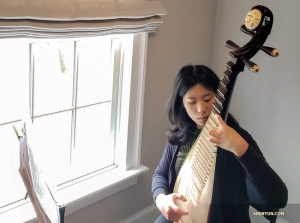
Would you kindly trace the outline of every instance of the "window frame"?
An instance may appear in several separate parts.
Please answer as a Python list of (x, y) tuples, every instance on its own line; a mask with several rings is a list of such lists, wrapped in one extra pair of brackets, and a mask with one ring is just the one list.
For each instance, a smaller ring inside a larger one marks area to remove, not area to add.
[[(145, 80), (146, 62), (148, 36), (148, 32), (134, 33), (133, 41), (132, 60), (127, 68), (130, 72), (127, 74), (131, 77), (123, 77), (123, 80), (126, 79), (122, 87), (130, 87), (130, 97), (124, 100), (129, 108), (128, 114), (124, 114), (118, 122), (118, 127), (119, 133), (116, 140), (117, 145), (116, 149), (120, 151), (115, 153), (120, 155), (116, 159), (116, 165), (95, 172), (86, 176), (65, 184), (59, 185), (57, 194), (61, 201), (67, 206), (65, 216), (66, 216), (109, 196), (135, 184), (139, 176), (150, 169), (140, 163), (141, 140), (142, 134), (143, 106)], [(7, 218), (11, 222), (20, 222), (28, 223), (36, 221), (36, 215), (30, 200), (22, 200), (0, 211), (0, 222), (7, 222)]]

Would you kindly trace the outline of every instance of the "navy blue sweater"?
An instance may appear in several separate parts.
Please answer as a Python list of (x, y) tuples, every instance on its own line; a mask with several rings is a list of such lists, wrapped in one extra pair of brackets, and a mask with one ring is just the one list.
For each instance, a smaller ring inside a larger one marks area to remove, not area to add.
[[(229, 118), (227, 124), (237, 131), (248, 143), (249, 147), (243, 156), (239, 158), (232, 153), (218, 147), (212, 200), (209, 221), (211, 223), (246, 223), (250, 222), (249, 213), (249, 204), (261, 211), (274, 211), (286, 206), (288, 194), (287, 189), (283, 182), (273, 169), (269, 166), (257, 144), (248, 132), (241, 128), (233, 119)], [(180, 145), (173, 145), (167, 143), (162, 157), (153, 175), (152, 186), (152, 194), (154, 201), (160, 193), (167, 194), (172, 193), (176, 179), (175, 166), (176, 158)], [(255, 196), (249, 195), (249, 184), (253, 190), (254, 188)], [(250, 199), (253, 197), (258, 197), (258, 200)], [(262, 202), (266, 205), (258, 204)]]

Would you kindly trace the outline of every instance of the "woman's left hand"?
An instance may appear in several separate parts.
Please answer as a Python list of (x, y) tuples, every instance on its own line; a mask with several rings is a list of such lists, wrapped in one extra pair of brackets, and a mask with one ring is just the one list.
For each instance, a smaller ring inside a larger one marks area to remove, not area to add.
[(209, 136), (210, 134), (209, 141), (212, 143), (226, 150), (233, 152), (237, 157), (241, 157), (246, 151), (247, 150), (249, 145), (248, 144), (235, 130), (227, 125), (220, 116), (216, 114), (215, 117), (218, 123), (218, 127), (211, 127), (209, 131)]

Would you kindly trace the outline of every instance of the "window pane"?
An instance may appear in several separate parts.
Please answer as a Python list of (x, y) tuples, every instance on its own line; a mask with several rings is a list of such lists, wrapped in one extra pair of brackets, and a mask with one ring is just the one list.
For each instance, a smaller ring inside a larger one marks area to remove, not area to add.
[(28, 44), (20, 43), (16, 43), (2, 42), (0, 45), (0, 87), (0, 123), (3, 123), (21, 119), (23, 114), (29, 107), (29, 102), (28, 98), (29, 94), (28, 88), (29, 90), (29, 49)]
[(75, 142), (75, 146), (74, 151), (72, 154), (72, 165), (77, 173), (84, 171), (92, 171), (106, 167), (114, 163), (114, 152), (112, 146), (112, 142), (110, 136), (110, 117), (111, 103), (104, 103), (102, 104), (96, 105), (83, 108), (77, 110), (77, 114)]
[(78, 65), (78, 86), (77, 105), (80, 106), (96, 103), (103, 101), (111, 100), (112, 88), (112, 75), (110, 63), (111, 47), (111, 39), (106, 37), (102, 37), (95, 40), (83, 41), (79, 41), (78, 44), (79, 51), (80, 53)]
[(50, 175), (54, 173), (57, 175), (56, 179), (57, 184), (61, 176), (64, 176), (66, 170), (69, 168), (70, 164), (71, 125), (72, 111), (64, 112), (52, 115), (45, 116), (34, 119), (34, 124), (35, 142), (33, 150), (38, 153), (42, 157), (43, 161), (43, 167), (46, 173)]
[(26, 190), (22, 180), (21, 176), (18, 171), (20, 165), (19, 150), (19, 141), (13, 129), (13, 124), (17, 129), (21, 129), (21, 122), (16, 123), (4, 125), (0, 125), (0, 143), (1, 141), (0, 150), (0, 172), (1, 176), (0, 191), (0, 207), (24, 198), (26, 193)]
[(34, 58), (34, 87), (33, 94), (34, 103), (33, 114), (36, 115), (43, 114), (60, 110), (68, 109), (72, 107), (73, 83), (74, 49), (74, 42), (54, 43), (50, 43), (38, 43), (33, 44)]

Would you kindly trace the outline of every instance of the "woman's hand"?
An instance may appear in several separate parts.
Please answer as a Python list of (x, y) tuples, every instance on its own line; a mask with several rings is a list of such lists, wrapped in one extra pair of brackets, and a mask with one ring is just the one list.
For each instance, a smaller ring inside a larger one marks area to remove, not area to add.
[(186, 200), (183, 195), (182, 195), (174, 193), (167, 195), (163, 194), (159, 194), (156, 198), (156, 205), (160, 211), (165, 217), (168, 220), (174, 222), (178, 222), (180, 218), (184, 215), (188, 215), (188, 211), (178, 207), (177, 205), (176, 207), (175, 200), (177, 200), (177, 199), (185, 202)]
[(210, 138), (209, 139), (212, 143), (226, 150), (233, 152), (237, 157), (241, 157), (246, 151), (247, 150), (249, 145), (248, 144), (235, 130), (227, 125), (219, 115), (215, 115), (215, 117), (218, 123), (218, 127), (211, 127), (209, 131)]

